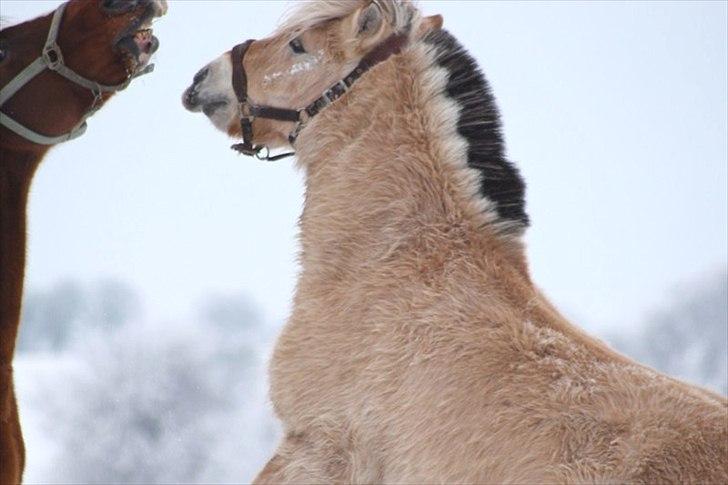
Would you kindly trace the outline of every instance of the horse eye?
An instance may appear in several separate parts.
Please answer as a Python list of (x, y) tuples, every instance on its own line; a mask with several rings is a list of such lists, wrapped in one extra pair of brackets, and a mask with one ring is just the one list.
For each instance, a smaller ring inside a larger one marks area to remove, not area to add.
[(293, 52), (297, 54), (301, 54), (306, 52), (306, 51), (301, 42), (300, 39), (296, 38), (289, 42), (289, 45)]
[(1, 62), (5, 59), (7, 54), (5, 49), (0, 49), (0, 62)]

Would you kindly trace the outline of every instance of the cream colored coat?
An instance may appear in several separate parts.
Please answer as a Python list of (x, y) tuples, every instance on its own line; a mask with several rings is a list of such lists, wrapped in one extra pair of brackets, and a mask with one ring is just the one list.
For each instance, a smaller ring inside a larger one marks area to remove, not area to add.
[(356, 91), (322, 113), (303, 134), (296, 147), (306, 174), (306, 200), (301, 222), (302, 266), (293, 313), (276, 346), (271, 366), (272, 399), (287, 436), (257, 482), (262, 483), (388, 482), (393, 483), (542, 483), (549, 482), (728, 483), (728, 418), (725, 398), (656, 373), (618, 354), (567, 322), (530, 282), (522, 244), (515, 238), (501, 237), (489, 228), (469, 170), (462, 165), (465, 147), (454, 129), (458, 109), (442, 94), (445, 74), (433, 66), (425, 46), (418, 46), (376, 68), (356, 87)]
[[(351, 70), (363, 55), (393, 32), (411, 27), (410, 46), (364, 75), (348, 94), (314, 117), (294, 145), (306, 177), (305, 205), (301, 221), (301, 268), (292, 315), (277, 343), (271, 365), (271, 397), (286, 436), (256, 483), (544, 483), (549, 482), (728, 483), (728, 401), (723, 397), (657, 373), (618, 354), (564, 320), (531, 282), (521, 239), (526, 215), (502, 210), (520, 203), (519, 183), (505, 186), (511, 199), (484, 197), (479, 176), (492, 181), (494, 159), (485, 160), (480, 173), (469, 165), (469, 141), (457, 132), (459, 120), (474, 124), (486, 137), (499, 129), (491, 118), (469, 119), (447, 88), (451, 73), (440, 67), (438, 53), (422, 36), (441, 27), (441, 17), (421, 19), (409, 2), (393, 0), (329, 0), (303, 4), (277, 34), (252, 44), (245, 58), (249, 97), (257, 104), (286, 107), (304, 106)], [(204, 111), (217, 127), (234, 135), (240, 132), (237, 103), (230, 81), (231, 57), (225, 53), (202, 70), (185, 93), (183, 102), (192, 111)], [(284, 144), (293, 124), (256, 118), (255, 143)], [(297, 35), (301, 44), (292, 52), (287, 43)]]

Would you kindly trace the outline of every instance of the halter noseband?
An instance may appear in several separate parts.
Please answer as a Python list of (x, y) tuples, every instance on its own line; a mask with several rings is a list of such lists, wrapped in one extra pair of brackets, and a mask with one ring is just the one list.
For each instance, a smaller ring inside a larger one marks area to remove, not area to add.
[(247, 156), (254, 156), (260, 160), (274, 161), (295, 155), (295, 151), (271, 156), (267, 145), (253, 145), (253, 122), (255, 118), (263, 118), (297, 123), (289, 136), (289, 141), (292, 146), (308, 121), (329, 105), (344, 95), (361, 76), (377, 64), (402, 51), (407, 41), (407, 33), (394, 33), (364, 57), (354, 69), (348, 75), (325, 91), (322, 95), (307, 106), (300, 109), (281, 108), (251, 104), (247, 95), (247, 77), (243, 63), (245, 55), (254, 40), (251, 39), (234, 47), (231, 52), (232, 70), (232, 83), (239, 105), (239, 110), (242, 139), (242, 143), (234, 144), (231, 148)]
[(34, 143), (42, 145), (53, 145), (74, 139), (82, 135), (86, 131), (87, 125), (86, 120), (99, 109), (102, 93), (115, 92), (125, 89), (134, 78), (153, 71), (155, 65), (151, 64), (136, 74), (130, 74), (123, 83), (116, 85), (105, 85), (88, 79), (80, 75), (65, 65), (63, 56), (57, 40), (60, 24), (67, 4), (63, 3), (55, 10), (47, 38), (41, 56), (15, 76), (11, 81), (0, 90), (0, 107), (30, 81), (46, 69), (53, 71), (73, 82), (91, 91), (94, 96), (93, 103), (87, 112), (70, 132), (60, 136), (48, 136), (40, 134), (24, 126), (4, 113), (0, 112), (0, 124), (24, 138)]

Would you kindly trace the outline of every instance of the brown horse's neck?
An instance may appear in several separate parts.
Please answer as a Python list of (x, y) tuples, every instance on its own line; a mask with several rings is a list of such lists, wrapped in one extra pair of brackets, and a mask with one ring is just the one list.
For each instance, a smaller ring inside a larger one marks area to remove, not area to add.
[(2, 147), (0, 151), (0, 317), (0, 357), (2, 364), (9, 364), (12, 359), (20, 318), (26, 250), (26, 215), (28, 196), (32, 177), (47, 149), (36, 151), (13, 151)]

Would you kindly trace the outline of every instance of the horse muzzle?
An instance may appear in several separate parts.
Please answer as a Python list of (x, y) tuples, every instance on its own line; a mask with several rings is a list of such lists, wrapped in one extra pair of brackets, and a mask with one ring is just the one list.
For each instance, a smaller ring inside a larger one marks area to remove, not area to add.
[(140, 9), (142, 13), (120, 34), (116, 46), (125, 57), (127, 68), (130, 72), (138, 72), (148, 65), (152, 56), (159, 48), (159, 40), (153, 34), (152, 23), (155, 18), (163, 16), (167, 11), (167, 0), (103, 0), (102, 8), (114, 16)]

